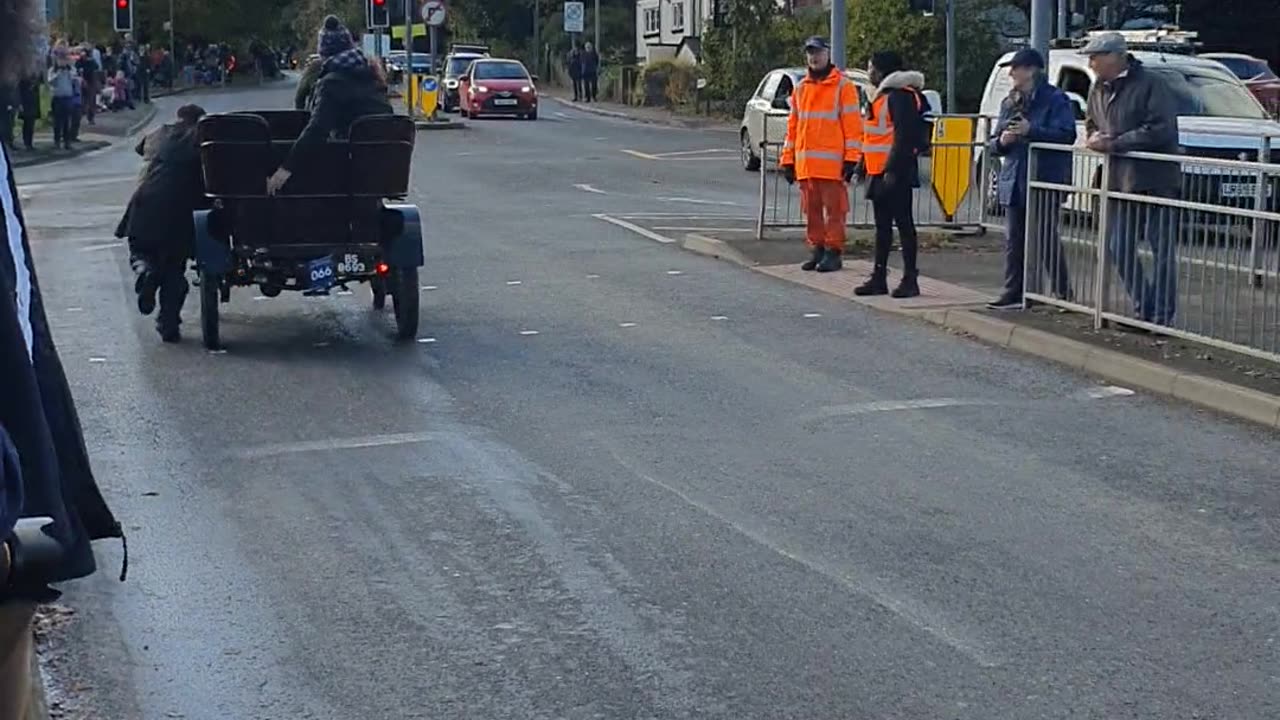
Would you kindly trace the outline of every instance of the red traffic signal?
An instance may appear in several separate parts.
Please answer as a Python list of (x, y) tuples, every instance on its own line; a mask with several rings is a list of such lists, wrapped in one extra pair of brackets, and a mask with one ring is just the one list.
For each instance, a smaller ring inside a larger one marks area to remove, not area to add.
[(390, 19), (389, 8), (387, 4), (387, 0), (368, 0), (367, 8), (368, 24), (368, 28), (373, 29), (378, 29), (390, 27)]
[(113, 0), (114, 24), (114, 29), (118, 32), (131, 32), (133, 29), (133, 8), (131, 0)]

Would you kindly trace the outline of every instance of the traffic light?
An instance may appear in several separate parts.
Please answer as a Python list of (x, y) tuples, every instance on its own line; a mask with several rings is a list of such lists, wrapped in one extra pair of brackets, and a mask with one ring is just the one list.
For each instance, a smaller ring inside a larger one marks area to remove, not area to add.
[(388, 0), (367, 0), (368, 26), (371, 29), (378, 29), (390, 27), (390, 9), (388, 6)]
[(112, 0), (114, 17), (114, 27), (117, 32), (133, 32), (133, 0)]

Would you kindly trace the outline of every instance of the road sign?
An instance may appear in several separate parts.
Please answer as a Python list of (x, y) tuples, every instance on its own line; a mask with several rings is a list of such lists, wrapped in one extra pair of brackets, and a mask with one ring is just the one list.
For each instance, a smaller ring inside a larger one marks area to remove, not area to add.
[(446, 15), (445, 5), (443, 0), (428, 0), (423, 6), (422, 13), (423, 20), (430, 26), (439, 26), (444, 23)]
[(564, 32), (579, 33), (583, 32), (585, 12), (584, 3), (578, 1), (564, 2), (563, 12), (564, 22)]
[(948, 221), (955, 216), (969, 188), (972, 174), (974, 122), (971, 118), (938, 117), (933, 120), (934, 128), (931, 152), (931, 183), (937, 199)]

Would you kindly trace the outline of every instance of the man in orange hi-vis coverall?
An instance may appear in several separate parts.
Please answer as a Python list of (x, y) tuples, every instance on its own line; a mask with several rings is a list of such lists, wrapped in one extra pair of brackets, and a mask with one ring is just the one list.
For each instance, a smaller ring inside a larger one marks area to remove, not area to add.
[(845, 225), (849, 207), (848, 185), (861, 158), (862, 122), (857, 86), (832, 64), (829, 45), (823, 37), (810, 37), (805, 44), (808, 73), (791, 95), (792, 103), (780, 165), (788, 183), (801, 182), (801, 207), (806, 215), (806, 239), (812, 251), (812, 257), (802, 265), (802, 269), (829, 272), (841, 269), (845, 237)]

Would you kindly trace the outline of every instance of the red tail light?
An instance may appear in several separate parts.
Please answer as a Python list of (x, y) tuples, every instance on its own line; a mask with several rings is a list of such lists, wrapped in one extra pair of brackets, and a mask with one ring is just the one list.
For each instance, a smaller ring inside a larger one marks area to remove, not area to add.
[(376, 266), (376, 270), (377, 274), (381, 275), (385, 275), (389, 273), (389, 265), (385, 263), (378, 263)]

